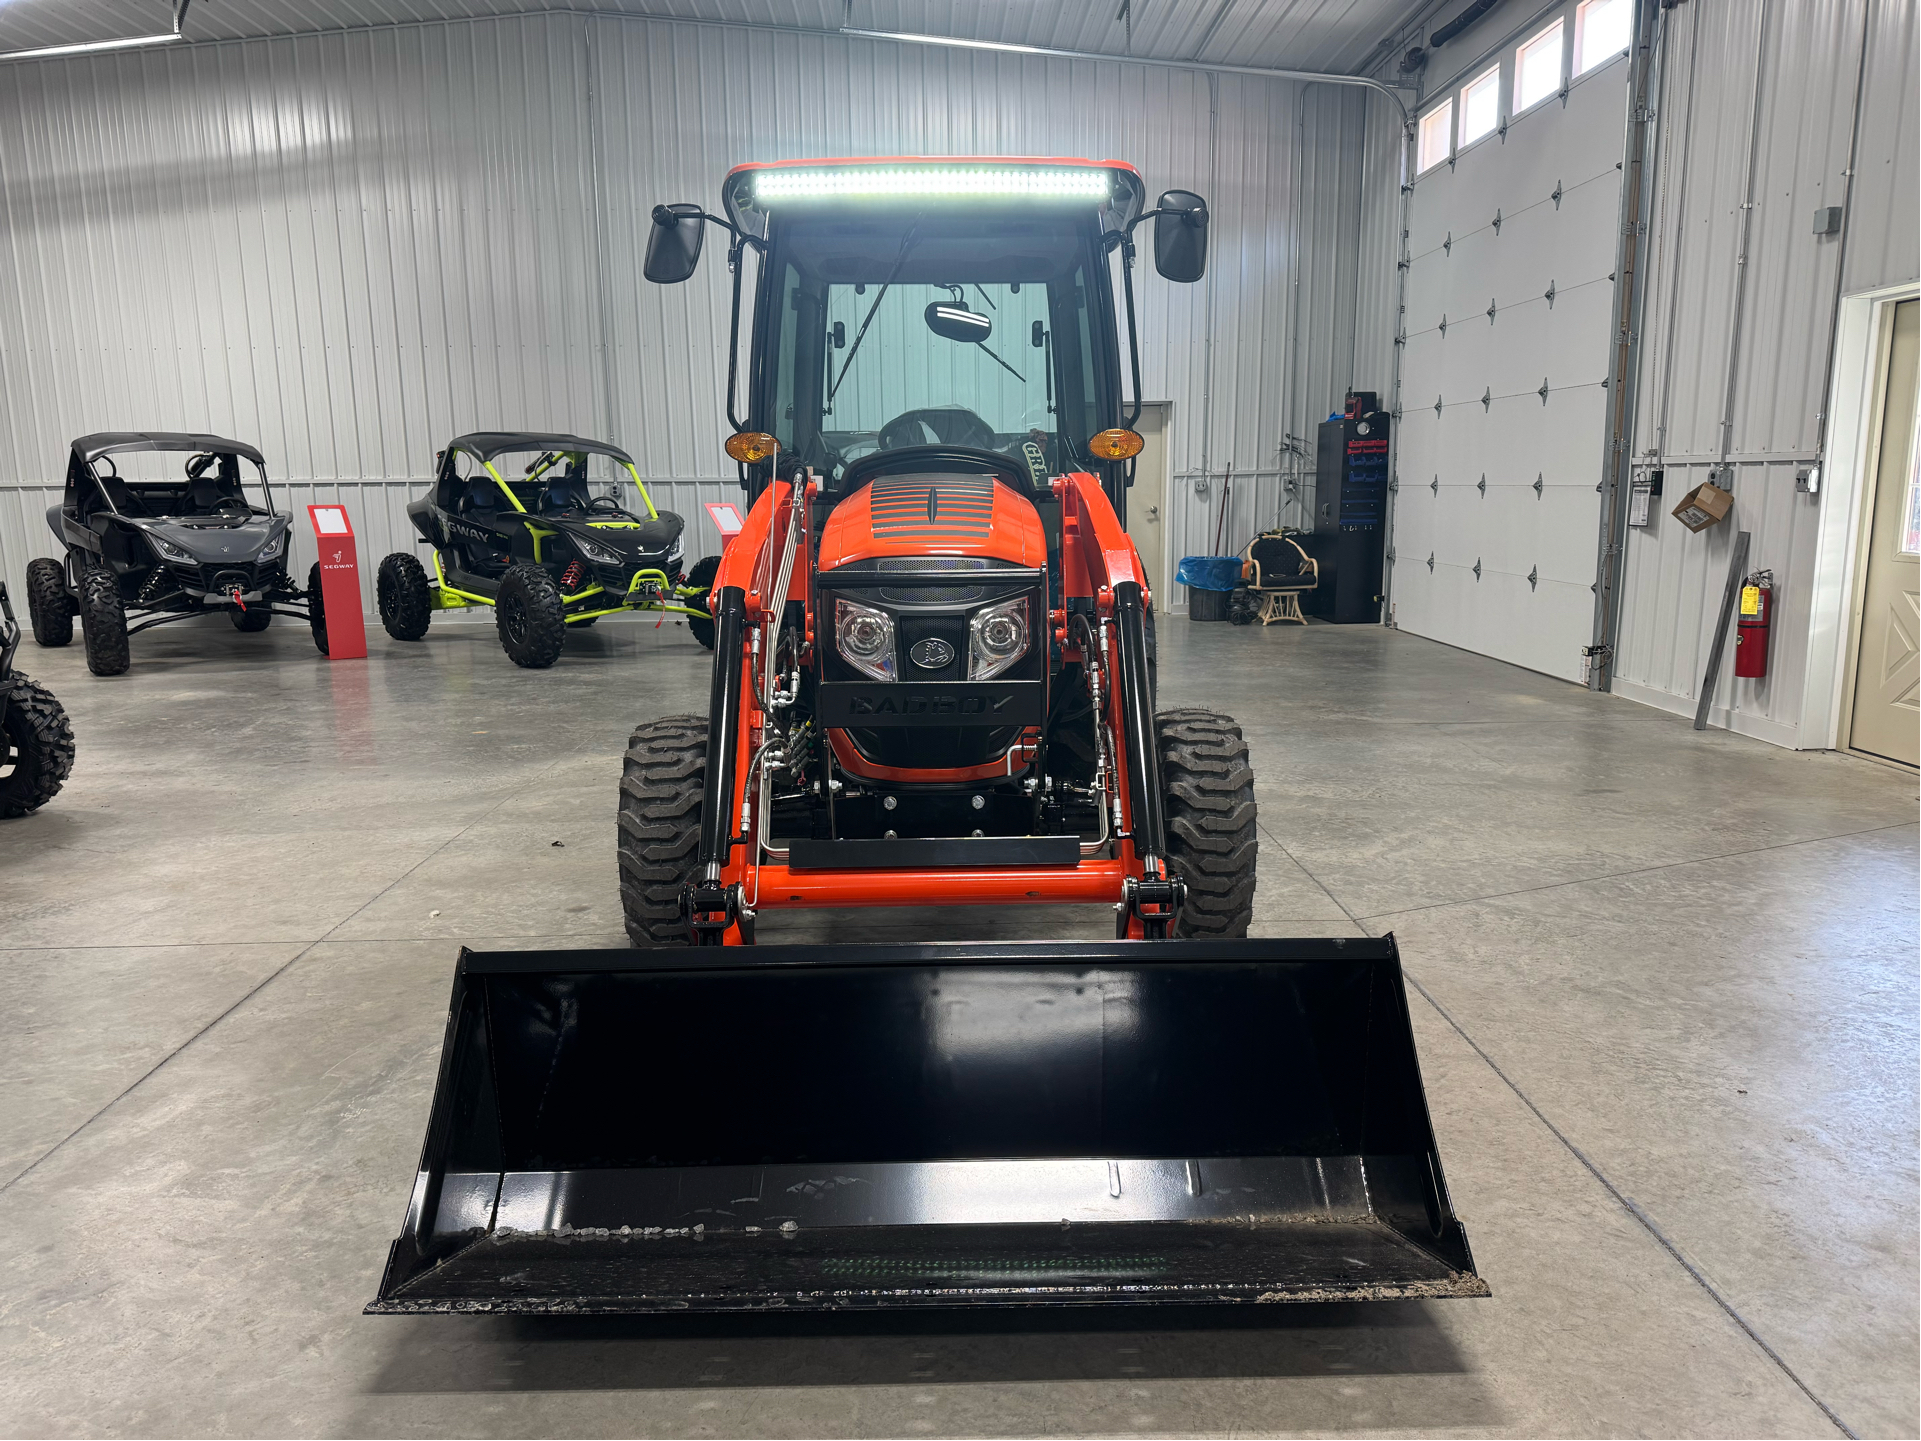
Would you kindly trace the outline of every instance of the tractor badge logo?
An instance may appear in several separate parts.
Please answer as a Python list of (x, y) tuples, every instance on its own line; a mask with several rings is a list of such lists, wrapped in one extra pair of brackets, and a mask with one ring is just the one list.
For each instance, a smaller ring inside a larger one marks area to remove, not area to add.
[(914, 664), (924, 669), (939, 670), (951, 664), (955, 657), (954, 648), (945, 640), (931, 637), (922, 640), (910, 648), (909, 655)]

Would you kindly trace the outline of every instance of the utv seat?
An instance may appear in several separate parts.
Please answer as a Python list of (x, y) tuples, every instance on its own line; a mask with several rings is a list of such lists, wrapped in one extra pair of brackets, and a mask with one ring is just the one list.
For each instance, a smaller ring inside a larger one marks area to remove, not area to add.
[(568, 475), (552, 479), (542, 493), (537, 507), (541, 514), (559, 514), (572, 510), (584, 511), (590, 507), (592, 499), (584, 477)]
[(460, 503), (460, 513), (489, 517), (498, 509), (500, 498), (498, 487), (489, 476), (481, 475), (468, 479), (466, 492)]

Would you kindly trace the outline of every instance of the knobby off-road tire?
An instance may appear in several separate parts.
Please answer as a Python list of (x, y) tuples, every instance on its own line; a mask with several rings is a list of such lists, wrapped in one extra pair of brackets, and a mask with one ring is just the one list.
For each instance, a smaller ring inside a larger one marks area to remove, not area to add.
[(503, 649), (515, 664), (524, 668), (549, 668), (558, 660), (565, 642), (566, 623), (560, 590), (551, 576), (540, 566), (522, 562), (509, 568), (502, 580), (495, 602), (497, 632)]
[[(685, 578), (685, 584), (702, 588), (698, 597), (688, 597), (685, 602), (690, 608), (708, 612), (708, 596), (720, 564), (720, 556), (708, 556), (699, 560)], [(706, 615), (686, 617), (690, 633), (709, 651), (714, 650), (716, 637), (715, 623), (709, 611)]]
[(377, 601), (382, 624), (390, 636), (400, 641), (417, 642), (424, 638), (430, 627), (431, 606), (428, 582), (423, 566), (415, 556), (407, 553), (392, 553), (382, 560), (377, 572)]
[(1182, 937), (1245, 937), (1251, 919), (1256, 880), (1257, 841), (1254, 778), (1247, 745), (1237, 724), (1225, 715), (1198, 708), (1178, 708), (1157, 716), (1164, 795), (1168, 859), (1188, 891), (1175, 933)]
[(257, 633), (268, 629), (272, 619), (272, 611), (266, 608), (267, 602), (263, 602), (258, 606), (243, 610), (228, 611), (228, 615), (235, 629), (244, 633)]
[(75, 754), (74, 736), (65, 710), (46, 688), (17, 673), (8, 681), (0, 682), (5, 696), (5, 713), (0, 718), (0, 819), (25, 816), (54, 797), (71, 771)]
[(64, 563), (57, 559), (41, 557), (28, 562), (26, 592), (31, 626), (36, 643), (43, 647), (61, 647), (71, 643), (77, 606), (67, 589)]
[(100, 568), (87, 571), (81, 578), (80, 618), (82, 622), (84, 646), (89, 670), (96, 676), (113, 676), (125, 673), (130, 668), (130, 651), (126, 616), (116, 577), (111, 570)]
[(638, 946), (671, 946), (692, 944), (680, 907), (681, 886), (697, 877), (701, 803), (705, 781), (708, 721), (703, 715), (666, 716), (638, 727), (631, 736), (620, 787), (617, 846), (620, 890), (627, 934)]
[(320, 566), (317, 561), (310, 568), (308, 579), (308, 602), (310, 626), (313, 639), (319, 653), (324, 656), (329, 655), (327, 630), (325, 618)]

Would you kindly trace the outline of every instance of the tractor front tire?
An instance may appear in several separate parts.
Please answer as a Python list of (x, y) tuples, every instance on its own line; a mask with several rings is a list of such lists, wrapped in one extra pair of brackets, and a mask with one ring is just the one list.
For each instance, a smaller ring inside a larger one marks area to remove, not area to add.
[(266, 607), (268, 603), (263, 601), (260, 606), (250, 609), (228, 611), (229, 619), (236, 630), (245, 633), (258, 633), (266, 630), (271, 623), (273, 612)]
[(325, 618), (320, 566), (317, 561), (311, 566), (308, 577), (307, 599), (311, 632), (316, 648), (322, 656), (329, 656), (328, 638)]
[(504, 651), (515, 664), (524, 668), (549, 668), (558, 660), (565, 641), (566, 623), (561, 592), (551, 575), (540, 566), (523, 562), (509, 568), (502, 580), (495, 602), (497, 632)]
[(687, 597), (685, 601), (689, 608), (703, 611), (702, 615), (687, 617), (689, 630), (702, 646), (710, 651), (715, 648), (716, 630), (709, 608), (709, 597), (720, 562), (720, 556), (708, 556), (699, 560), (685, 578), (684, 585), (700, 587), (700, 595)]
[(617, 845), (620, 891), (627, 933), (638, 946), (690, 945), (692, 938), (681, 909), (682, 886), (698, 878), (701, 804), (705, 780), (708, 725), (706, 716), (684, 715), (663, 718), (638, 727), (631, 735), (620, 786)]
[(1257, 861), (1256, 806), (1248, 746), (1238, 725), (1230, 717), (1199, 708), (1180, 708), (1161, 713), (1157, 718), (1164, 799), (1166, 838), (1170, 868), (1186, 882), (1186, 898), (1174, 932), (1181, 937), (1245, 937), (1251, 920)]
[(432, 610), (428, 583), (423, 566), (415, 556), (407, 553), (392, 553), (382, 561), (377, 572), (377, 601), (383, 626), (393, 639), (409, 642), (421, 641), (428, 632)]
[(74, 736), (65, 710), (46, 688), (17, 673), (4, 683), (4, 715), (0, 717), (0, 818), (16, 818), (27, 815), (54, 797), (71, 771), (75, 754)]
[(82, 575), (80, 609), (84, 646), (89, 670), (96, 676), (117, 676), (130, 669), (130, 651), (126, 615), (116, 576), (109, 568), (93, 568)]
[(70, 644), (73, 634), (73, 620), (78, 608), (67, 590), (64, 564), (58, 559), (42, 557), (29, 562), (26, 579), (26, 592), (32, 631), (37, 644), (43, 647), (60, 647)]

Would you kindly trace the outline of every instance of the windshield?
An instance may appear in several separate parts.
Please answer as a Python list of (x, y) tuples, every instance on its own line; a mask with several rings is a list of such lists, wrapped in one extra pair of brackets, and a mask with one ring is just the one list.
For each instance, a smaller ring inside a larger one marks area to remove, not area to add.
[(1050, 476), (1085, 461), (1086, 439), (1111, 422), (1110, 322), (1093, 308), (1103, 303), (1092, 222), (1076, 213), (967, 214), (933, 210), (875, 218), (782, 218), (776, 229), (763, 325), (763, 424), (806, 464), (832, 476), (864, 454), (919, 445), (948, 444), (1002, 452), (1031, 465), (1034, 450)]

